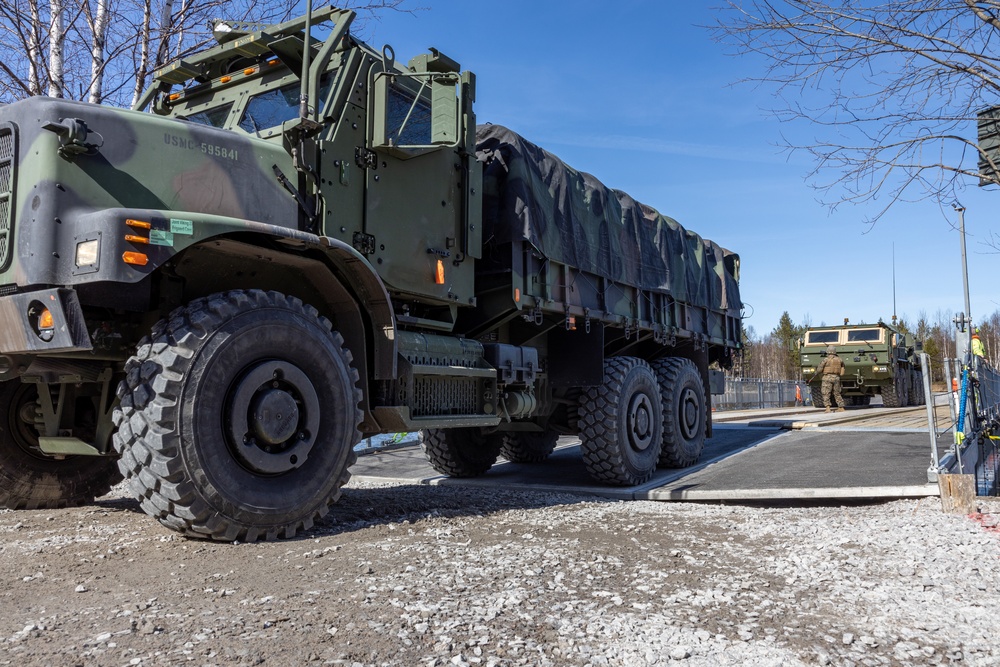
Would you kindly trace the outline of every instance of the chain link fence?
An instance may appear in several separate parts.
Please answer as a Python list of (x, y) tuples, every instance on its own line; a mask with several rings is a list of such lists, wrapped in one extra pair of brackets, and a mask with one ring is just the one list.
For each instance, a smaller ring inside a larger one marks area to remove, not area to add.
[[(712, 396), (712, 408), (718, 411), (786, 407), (800, 405), (811, 405), (811, 397), (808, 385), (801, 381), (755, 379), (749, 378), (727, 378), (725, 394)], [(797, 397), (796, 388), (800, 391)]]
[(975, 421), (978, 427), (973, 430), (979, 450), (979, 456), (975, 471), (977, 491), (978, 496), (1000, 496), (1000, 486), (997, 481), (1000, 476), (1000, 372), (981, 359), (976, 359), (974, 389), (970, 396), (974, 400)]

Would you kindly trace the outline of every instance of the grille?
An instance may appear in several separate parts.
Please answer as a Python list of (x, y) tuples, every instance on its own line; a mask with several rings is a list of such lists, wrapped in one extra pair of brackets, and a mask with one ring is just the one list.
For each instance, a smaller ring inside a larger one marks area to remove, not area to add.
[(415, 417), (438, 415), (468, 415), (480, 413), (478, 384), (476, 380), (468, 378), (461, 379), (449, 378), (417, 377), (414, 381), (414, 398), (410, 413)]
[(16, 142), (17, 137), (14, 124), (9, 123), (0, 124), (0, 271), (4, 271), (10, 266), (12, 238), (15, 212), (14, 203), (15, 177)]

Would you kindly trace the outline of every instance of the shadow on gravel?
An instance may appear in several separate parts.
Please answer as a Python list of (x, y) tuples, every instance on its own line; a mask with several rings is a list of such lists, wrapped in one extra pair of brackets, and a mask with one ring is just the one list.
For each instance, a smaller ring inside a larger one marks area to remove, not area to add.
[[(598, 504), (622, 502), (614, 499), (568, 494), (451, 487), (434, 487), (423, 485), (401, 485), (381, 488), (348, 488), (344, 490), (340, 500), (331, 507), (327, 516), (316, 522), (312, 528), (284, 541), (291, 542), (331, 535), (343, 534), (379, 526), (400, 524), (404, 521), (415, 523), (426, 518), (481, 516), (500, 511), (523, 510), (584, 503)], [(76, 509), (96, 509), (111, 513), (129, 513), (141, 515), (154, 526), (159, 525), (155, 519), (146, 515), (137, 501), (130, 498), (110, 498), (106, 497)], [(163, 527), (167, 534), (180, 535)]]
[(98, 507), (107, 511), (114, 512), (124, 512), (144, 514), (140, 506), (139, 502), (131, 498), (104, 498), (96, 501), (91, 505), (87, 505), (83, 507), (91, 506)]
[(332, 507), (329, 514), (302, 536), (308, 538), (324, 535), (340, 534), (380, 525), (399, 524), (406, 520), (412, 523), (428, 518), (482, 516), (497, 512), (515, 510), (527, 510), (578, 504), (608, 504), (622, 501), (600, 497), (566, 493), (529, 491), (515, 491), (492, 488), (480, 489), (465, 487), (431, 486), (415, 484), (373, 488), (346, 488), (340, 501)]

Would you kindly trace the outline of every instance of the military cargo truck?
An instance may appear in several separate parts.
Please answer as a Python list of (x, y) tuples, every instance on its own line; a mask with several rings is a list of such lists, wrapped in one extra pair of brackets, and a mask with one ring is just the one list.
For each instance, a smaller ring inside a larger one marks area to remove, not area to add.
[(865, 324), (810, 328), (805, 331), (799, 345), (802, 377), (809, 383), (813, 406), (819, 408), (824, 406), (821, 391), (821, 378), (816, 370), (827, 354), (828, 349), (831, 345), (846, 367), (842, 380), (842, 395), (846, 405), (869, 405), (873, 396), (881, 395), (885, 407), (899, 407), (923, 405), (925, 401), (920, 360), (916, 352), (922, 347), (911, 335), (903, 332), (894, 324), (888, 324), (881, 321), (873, 325)]
[[(105, 492), (123, 476), (145, 512), (186, 535), (223, 540), (287, 537), (310, 527), (338, 499), (362, 435), (418, 430), (431, 465), (448, 476), (482, 475), (502, 456), (519, 463), (545, 460), (561, 434), (580, 434), (585, 465), (595, 479), (620, 486), (645, 482), (658, 466), (686, 466), (696, 461), (711, 430), (710, 393), (723, 391), (722, 372), (740, 346), (739, 258), (501, 127), (475, 125), (476, 77), (435, 48), (401, 66), (390, 47), (374, 50), (349, 33), (354, 13), (332, 7), (277, 25), (216, 23), (218, 45), (161, 69), (134, 110), (34, 97), (0, 109), (0, 502), (9, 509), (81, 503)], [(307, 38), (323, 22), (325, 38)]]

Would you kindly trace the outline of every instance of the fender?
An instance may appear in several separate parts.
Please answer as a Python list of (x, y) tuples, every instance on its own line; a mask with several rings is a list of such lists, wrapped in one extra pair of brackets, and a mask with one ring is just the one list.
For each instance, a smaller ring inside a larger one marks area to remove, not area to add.
[(365, 256), (343, 241), (291, 228), (252, 221), (192, 212), (125, 209), (104, 209), (77, 218), (77, 229), (121, 230), (119, 234), (109, 238), (108, 231), (99, 235), (98, 259), (87, 274), (78, 268), (69, 284), (97, 281), (138, 283), (189, 249), (219, 247), (226, 243), (241, 243), (252, 247), (268, 240), (290, 255), (321, 253), (336, 276), (368, 318), (373, 349), (372, 376), (376, 379), (393, 379), (396, 373), (395, 317), (386, 287)]

